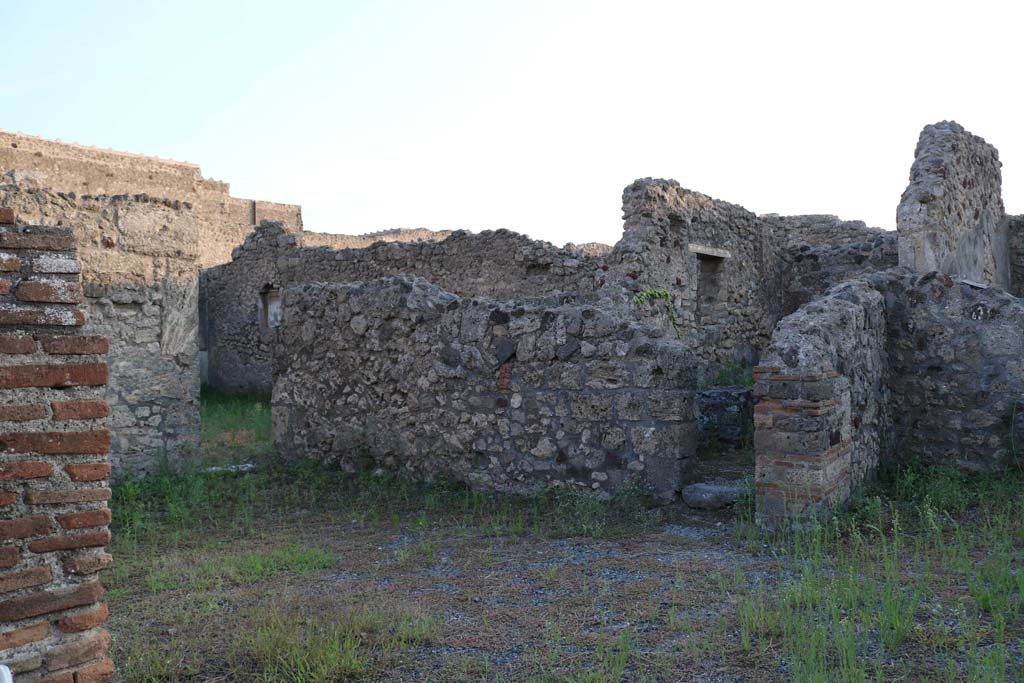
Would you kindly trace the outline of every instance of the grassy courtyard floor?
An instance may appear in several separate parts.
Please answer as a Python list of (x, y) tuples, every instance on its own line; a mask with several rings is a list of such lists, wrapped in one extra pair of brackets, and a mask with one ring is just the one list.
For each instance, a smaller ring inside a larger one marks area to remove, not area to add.
[(943, 470), (909, 467), (888, 473), (846, 513), (812, 528), (764, 536), (751, 525), (749, 502), (724, 514), (694, 514), (678, 508), (649, 511), (641, 491), (634, 489), (605, 504), (577, 494), (552, 494), (528, 500), (480, 493), (452, 484), (420, 485), (387, 476), (353, 475), (310, 463), (284, 467), (271, 464), (269, 409), (259, 400), (207, 395), (204, 404), (204, 459), (219, 464), (256, 460), (261, 466), (249, 473), (178, 472), (115, 487), (115, 567), (105, 576), (120, 681), (258, 681), (292, 683), (367, 681), (591, 683), (658, 681), (1024, 681), (1020, 646), (1024, 637), (1024, 480), (1017, 474), (968, 478)]

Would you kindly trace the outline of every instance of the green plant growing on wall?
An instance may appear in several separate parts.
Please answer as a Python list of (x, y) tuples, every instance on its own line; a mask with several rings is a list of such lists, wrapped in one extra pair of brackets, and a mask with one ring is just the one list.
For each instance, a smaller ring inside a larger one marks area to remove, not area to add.
[(678, 337), (682, 338), (678, 322), (672, 302), (672, 295), (666, 288), (658, 288), (648, 287), (640, 292), (633, 298), (632, 302), (634, 306), (641, 306), (649, 302), (662, 301), (669, 320)]
[(753, 369), (743, 365), (734, 360), (730, 360), (720, 367), (714, 381), (714, 386), (754, 386), (753, 373)]

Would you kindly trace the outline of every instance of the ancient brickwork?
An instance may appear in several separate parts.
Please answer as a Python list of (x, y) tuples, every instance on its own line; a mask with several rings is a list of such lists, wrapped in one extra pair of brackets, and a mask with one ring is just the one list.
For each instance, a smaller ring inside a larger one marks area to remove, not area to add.
[(278, 453), (340, 462), (349, 467), (377, 466), (401, 471), (421, 479), (442, 475), (492, 489), (525, 492), (552, 485), (568, 485), (609, 492), (635, 474), (668, 499), (675, 494), (696, 449), (695, 362), (678, 340), (650, 338), (631, 321), (580, 297), (504, 301), (451, 294), (422, 279), (406, 276), (362, 283), (300, 285), (286, 290), (281, 334), (292, 341), (276, 348), (273, 406)]
[(909, 184), (902, 197), (897, 212), (900, 264), (918, 272), (937, 271), (1008, 290), (1010, 285), (1010, 269), (1006, 219), (1001, 193), (1001, 163), (995, 148), (954, 122), (942, 122), (924, 127), (917, 146)]
[[(101, 627), (108, 616), (98, 572), (111, 564), (111, 558), (103, 550), (110, 540), (108, 511), (111, 433), (108, 428), (109, 408), (102, 395), (108, 372), (105, 358), (107, 339), (86, 333), (86, 314), (75, 252), (76, 237), (67, 229), (0, 225), (0, 453), (0, 663), (9, 666), (20, 680), (56, 683), (98, 683), (112, 678), (114, 666), (107, 655), (111, 636)], [(0, 208), (0, 224), (13, 223), (12, 211)]]
[(30, 183), (0, 184), (0, 205), (12, 207), (24, 223), (71, 227), (77, 246), (81, 266), (50, 259), (46, 265), (55, 272), (71, 272), (80, 267), (85, 300), (89, 313), (86, 332), (107, 337), (118, 362), (112, 365), (106, 397), (111, 406), (114, 431), (112, 458), (116, 471), (140, 474), (153, 470), (165, 458), (175, 462), (196, 452), (199, 444), (199, 370), (196, 337), (198, 325), (198, 285), (201, 231), (192, 209), (185, 203), (142, 196), (95, 197), (48, 192)]
[(885, 299), (875, 288), (864, 282), (854, 281), (840, 285), (781, 321), (760, 366), (755, 369), (757, 404), (755, 408), (755, 479), (758, 522), (770, 526), (783, 517), (805, 516), (846, 502), (854, 488), (877, 467), (880, 452), (890, 430), (888, 411)]

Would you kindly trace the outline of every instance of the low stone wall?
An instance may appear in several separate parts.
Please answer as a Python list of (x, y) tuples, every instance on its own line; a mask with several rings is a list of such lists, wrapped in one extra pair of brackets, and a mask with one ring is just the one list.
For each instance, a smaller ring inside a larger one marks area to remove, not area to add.
[(340, 462), (348, 467), (384, 467), (424, 480), (443, 475), (492, 489), (525, 493), (546, 486), (568, 485), (609, 492), (635, 474), (668, 499), (676, 493), (696, 450), (695, 361), (676, 339), (651, 339), (629, 321), (581, 297), (555, 296), (547, 300), (499, 301), (453, 295), (420, 278), (404, 276), (361, 283), (304, 285), (286, 289), (280, 333), (292, 342), (276, 346), (273, 401), (275, 441), (279, 454)]
[(954, 122), (941, 122), (924, 128), (916, 148), (909, 184), (897, 209), (900, 265), (921, 273), (936, 271), (1009, 290), (1010, 286), (1010, 269), (1006, 219), (1001, 193), (1001, 165), (996, 148)]
[[(107, 426), (109, 407), (102, 397), (107, 377), (107, 339), (83, 334), (85, 317), (75, 252), (75, 238), (68, 229), (0, 226), (0, 521), (0, 663), (9, 666), (21, 680), (73, 683), (99, 683), (113, 676), (113, 664), (107, 655), (111, 636), (101, 627), (108, 616), (98, 572), (109, 566), (112, 558), (102, 550), (110, 541), (107, 479), (112, 475), (108, 453), (112, 438)], [(0, 224), (13, 223), (13, 213), (0, 208)]]
[(854, 281), (840, 285), (781, 321), (760, 366), (755, 369), (757, 404), (755, 408), (755, 479), (758, 522), (771, 527), (780, 518), (808, 516), (846, 502), (854, 488), (877, 467), (880, 454), (891, 430), (888, 412), (885, 299), (870, 283)]

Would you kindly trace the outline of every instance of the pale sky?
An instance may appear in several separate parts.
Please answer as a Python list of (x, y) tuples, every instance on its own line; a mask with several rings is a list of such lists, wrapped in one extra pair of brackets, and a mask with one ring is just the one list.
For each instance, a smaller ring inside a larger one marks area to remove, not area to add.
[(234, 196), (302, 204), (307, 229), (351, 234), (398, 227), (473, 230), (507, 228), (557, 243), (617, 240), (621, 232), (621, 190), (636, 177), (664, 177), (760, 213), (830, 213), (891, 229), (921, 126), (952, 118), (998, 147), (1003, 161), (1004, 196), (1009, 212), (1024, 213), (1024, 109), (1020, 2), (672, 2), (490, 1), (358, 2), (181, 0), (176, 2), (5, 0), (0, 6), (4, 58), (0, 73), (0, 128), (62, 140), (197, 162), (206, 176), (230, 182)]

